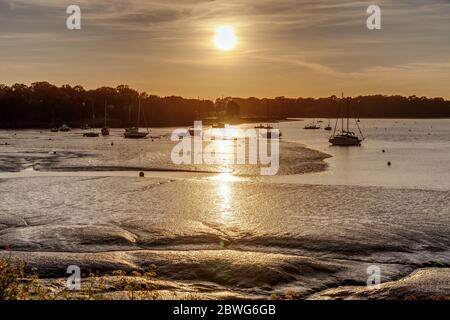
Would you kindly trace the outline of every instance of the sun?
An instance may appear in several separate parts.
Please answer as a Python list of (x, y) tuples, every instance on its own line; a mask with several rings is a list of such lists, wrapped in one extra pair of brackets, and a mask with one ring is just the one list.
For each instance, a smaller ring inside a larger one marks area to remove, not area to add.
[(235, 48), (237, 44), (237, 39), (234, 28), (230, 26), (221, 26), (216, 29), (215, 37), (214, 38), (214, 42), (217, 49), (225, 51), (229, 51)]

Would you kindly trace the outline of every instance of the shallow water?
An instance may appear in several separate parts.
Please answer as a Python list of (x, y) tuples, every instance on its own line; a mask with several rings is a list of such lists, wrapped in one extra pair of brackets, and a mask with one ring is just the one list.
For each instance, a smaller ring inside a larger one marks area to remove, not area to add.
[[(74, 143), (57, 135), (57, 152), (65, 155), (58, 158), (58, 169), (90, 165), (83, 171), (33, 172), (32, 166), (54, 168), (55, 162), (37, 154), (43, 154), (46, 137), (30, 141), (30, 136), (39, 136), (34, 130), (14, 136), (9, 132), (0, 132), (0, 137), (7, 135), (12, 146), (0, 148), (2, 159), (10, 159), (11, 154), (25, 160), (21, 173), (0, 173), (0, 247), (8, 246), (17, 255), (37, 267), (43, 276), (64, 276), (66, 266), (73, 264), (107, 273), (117, 269), (133, 270), (153, 267), (160, 278), (181, 283), (201, 292), (235, 292), (237, 296), (265, 296), (293, 291), (304, 297), (322, 290), (348, 284), (365, 285), (367, 278), (367, 266), (375, 264), (381, 267), (383, 281), (397, 279), (421, 267), (450, 267), (450, 224), (449, 153), (450, 121), (444, 120), (421, 120), (414, 131), (409, 131), (415, 120), (364, 120), (361, 124), (368, 138), (361, 148), (330, 148), (326, 141), (327, 133), (322, 131), (312, 132), (302, 130), (304, 122), (281, 123), (288, 156), (283, 165), (288, 173), (303, 172), (301, 166), (312, 165), (304, 159), (316, 154), (301, 148), (294, 150), (299, 142), (332, 155), (326, 172), (301, 175), (294, 174), (263, 178), (257, 176), (190, 172), (146, 172), (147, 179), (139, 179), (135, 170), (88, 172), (105, 162), (112, 167), (122, 162), (133, 167), (146, 166), (146, 161), (139, 158), (138, 145), (146, 154), (150, 148), (162, 154), (167, 148), (166, 142), (139, 141), (123, 150), (118, 136), (115, 150), (96, 157), (99, 142), (73, 138), (81, 144), (74, 150)], [(386, 165), (387, 158), (394, 164), (390, 169)]]
[[(284, 177), (274, 180), (280, 182), (333, 185), (350, 185), (396, 187), (450, 190), (450, 119), (429, 119), (425, 120), (403, 119), (363, 119), (360, 125), (366, 138), (361, 147), (347, 148), (329, 146), (327, 138), (330, 133), (323, 130), (313, 131), (301, 130), (302, 124), (292, 123), (286, 123), (282, 125), (284, 137), (289, 140), (303, 143), (311, 148), (322, 151), (333, 156), (325, 161), (329, 164), (329, 168), (326, 172), (297, 176)], [(355, 125), (352, 129), (357, 132)], [(387, 166), (390, 161), (392, 166)]]

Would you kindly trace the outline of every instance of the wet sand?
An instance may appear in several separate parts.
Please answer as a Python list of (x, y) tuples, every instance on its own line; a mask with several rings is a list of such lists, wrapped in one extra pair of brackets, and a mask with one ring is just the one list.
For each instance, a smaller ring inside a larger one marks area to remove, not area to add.
[[(67, 265), (79, 265), (84, 272), (94, 271), (104, 276), (111, 287), (105, 298), (125, 298), (112, 275), (115, 270), (134, 271), (155, 271), (156, 277), (147, 284), (157, 286), (149, 298), (197, 297), (202, 298), (267, 298), (291, 296), (303, 299), (383, 298), (402, 299), (413, 295), (424, 300), (448, 292), (450, 204), (450, 191), (366, 186), (324, 185), (304, 185), (300, 183), (276, 183), (253, 176), (253, 169), (240, 168), (231, 170), (240, 174), (233, 175), (219, 167), (183, 168), (181, 172), (166, 172), (173, 169), (163, 156), (170, 146), (161, 128), (160, 139), (125, 143), (118, 135), (104, 140), (84, 140), (73, 134), (69, 138), (59, 135), (48, 140), (47, 133), (28, 131), (15, 134), (1, 132), (0, 137), (8, 136), (9, 146), (0, 146), (0, 154), (3, 171), (0, 175), (0, 248), (8, 247), (10, 251), (0, 251), (0, 256), (21, 258), (56, 290), (63, 288)], [(327, 154), (306, 148), (300, 144), (286, 140), (282, 146), (281, 175), (325, 170)], [(373, 291), (366, 288), (367, 266), (378, 265), (382, 272), (383, 288)], [(138, 178), (135, 169), (154, 168), (145, 178)]]

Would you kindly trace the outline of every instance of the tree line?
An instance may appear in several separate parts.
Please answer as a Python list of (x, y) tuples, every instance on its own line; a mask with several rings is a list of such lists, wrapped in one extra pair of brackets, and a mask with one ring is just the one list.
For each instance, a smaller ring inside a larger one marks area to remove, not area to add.
[(335, 96), (324, 98), (293, 98), (279, 97), (271, 99), (225, 97), (215, 101), (196, 99), (188, 99), (177, 96), (162, 97), (135, 90), (125, 85), (120, 85), (115, 88), (105, 87), (87, 90), (80, 86), (63, 85), (59, 87), (46, 82), (36, 82), (28, 86), (24, 84), (0, 85), (0, 128), (21, 128), (34, 127), (45, 128), (60, 125), (64, 123), (74, 127), (91, 123), (94, 113), (97, 121), (96, 126), (102, 126), (106, 115), (109, 127), (125, 127), (137, 125), (139, 105), (141, 112), (140, 117), (142, 126), (167, 126), (190, 125), (194, 120), (210, 118), (220, 118), (232, 120), (251, 118), (256, 119), (268, 118), (273, 119), (318, 117), (323, 118), (333, 118), (348, 112), (353, 116), (364, 118), (417, 118), (450, 117), (450, 102), (442, 98), (411, 97), (376, 95), (354, 97), (342, 100)]

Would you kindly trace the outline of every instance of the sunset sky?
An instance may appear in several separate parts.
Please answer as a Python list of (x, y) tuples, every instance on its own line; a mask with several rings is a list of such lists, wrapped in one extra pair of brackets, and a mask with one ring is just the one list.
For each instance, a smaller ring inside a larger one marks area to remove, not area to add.
[[(57, 84), (80, 84), (88, 88), (123, 84), (158, 95), (181, 95), (187, 97), (215, 98), (222, 95), (267, 97), (328, 96), (344, 91), (348, 95), (370, 94), (374, 93), (450, 97), (450, 0), (411, 0), (357, 1), (335, 0), (180, 0), (151, 1), (142, 0), (0, 0), (0, 84), (28, 83), (45, 80)], [(234, 30), (237, 40), (236, 46), (230, 50), (219, 50), (214, 41), (216, 29), (227, 25)], [(80, 5), (82, 12), (82, 30), (70, 31), (66, 29), (66, 7), (72, 4)], [(382, 30), (372, 32), (366, 28), (367, 8), (370, 4), (378, 4), (382, 10)]]

